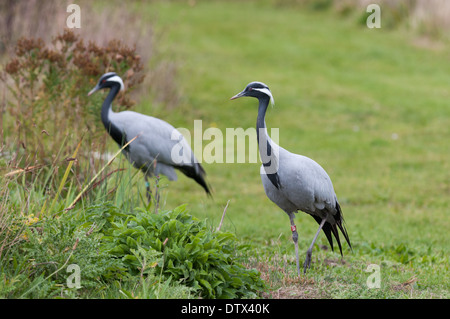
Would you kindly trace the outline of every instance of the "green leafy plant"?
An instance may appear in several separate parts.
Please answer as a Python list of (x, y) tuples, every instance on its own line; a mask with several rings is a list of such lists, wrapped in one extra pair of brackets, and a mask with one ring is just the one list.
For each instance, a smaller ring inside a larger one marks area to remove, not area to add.
[[(212, 231), (205, 220), (199, 220), (188, 213), (184, 205), (173, 210), (153, 214), (141, 209), (128, 212), (106, 202), (91, 205), (82, 209), (70, 210), (58, 217), (30, 218), (15, 221), (24, 225), (19, 242), (10, 248), (1, 263), (3, 277), (0, 286), (0, 294), (5, 297), (47, 298), (54, 297), (72, 298), (93, 295), (102, 290), (115, 291), (111, 287), (118, 286), (120, 294), (111, 297), (140, 298), (167, 298), (200, 296), (204, 298), (254, 298), (265, 289), (265, 285), (260, 277), (260, 273), (253, 269), (248, 269), (239, 262), (239, 247), (235, 236), (230, 233)], [(81, 288), (77, 290), (67, 288), (66, 281), (68, 276), (66, 269), (68, 264), (76, 264), (81, 270)]]
[(87, 227), (73, 214), (69, 212), (61, 218), (48, 217), (23, 220), (24, 227), (18, 243), (9, 249), (5, 258), (0, 259), (5, 288), (0, 290), (5, 297), (46, 298), (62, 295), (62, 290), (67, 290), (66, 283), (68, 275), (66, 269), (68, 264), (76, 264), (82, 271), (81, 290), (86, 291), (97, 289), (111, 278), (117, 278), (120, 270), (120, 263), (106, 252), (101, 249), (101, 235), (96, 229), (95, 224)]
[(143, 273), (142, 263), (136, 254), (136, 251), (152, 251), (155, 259), (147, 264), (162, 274), (166, 280), (178, 281), (184, 285), (195, 289), (203, 298), (233, 298), (256, 297), (258, 292), (264, 289), (264, 284), (258, 271), (246, 268), (236, 260), (237, 239), (233, 234), (224, 232), (215, 232), (208, 227), (206, 221), (199, 220), (188, 213), (185, 206), (180, 206), (173, 210), (154, 214), (138, 209), (135, 214), (125, 215), (117, 215), (111, 222), (109, 227), (103, 229), (105, 235), (104, 239), (110, 253), (120, 258), (131, 273), (138, 275)]

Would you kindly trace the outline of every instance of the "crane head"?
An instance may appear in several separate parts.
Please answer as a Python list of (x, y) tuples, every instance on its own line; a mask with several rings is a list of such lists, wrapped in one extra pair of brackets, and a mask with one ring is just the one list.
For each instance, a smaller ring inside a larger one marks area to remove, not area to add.
[(111, 88), (115, 85), (119, 84), (120, 86), (120, 90), (124, 90), (124, 85), (122, 80), (116, 73), (112, 72), (109, 72), (102, 75), (97, 84), (88, 94), (88, 96), (101, 89), (107, 88)]
[(230, 98), (230, 100), (233, 100), (242, 97), (246, 96), (258, 98), (259, 99), (264, 97), (267, 98), (268, 96), (273, 107), (274, 103), (274, 99), (268, 86), (265, 84), (261, 82), (250, 82), (243, 91)]

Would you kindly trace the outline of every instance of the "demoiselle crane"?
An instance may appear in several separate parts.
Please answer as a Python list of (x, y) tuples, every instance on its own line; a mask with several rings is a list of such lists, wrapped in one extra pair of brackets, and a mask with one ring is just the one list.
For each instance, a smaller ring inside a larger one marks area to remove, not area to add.
[(261, 177), (265, 192), (269, 199), (279, 206), (290, 218), (292, 237), (295, 247), (297, 271), (300, 276), (298, 248), (298, 235), (294, 221), (295, 213), (300, 210), (312, 216), (319, 225), (318, 229), (307, 251), (303, 269), (305, 273), (310, 266), (313, 246), (321, 230), (323, 230), (330, 245), (333, 250), (333, 234), (338, 244), (342, 256), (342, 249), (337, 228), (339, 228), (351, 249), (350, 240), (343, 222), (343, 215), (331, 181), (328, 175), (322, 167), (310, 158), (287, 151), (272, 141), (268, 135), (265, 120), (265, 116), (270, 101), (274, 105), (274, 99), (268, 86), (260, 82), (250, 82), (245, 89), (231, 98), (233, 100), (245, 96), (258, 98), (259, 102), (257, 121), (256, 126), (259, 150), (262, 163), (260, 170)]
[(151, 191), (148, 179), (153, 176), (162, 174), (172, 181), (177, 180), (177, 175), (175, 169), (177, 169), (187, 176), (193, 179), (202, 186), (206, 193), (211, 196), (210, 188), (205, 180), (206, 173), (195, 157), (189, 145), (181, 133), (168, 123), (160, 119), (131, 111), (112, 112), (112, 103), (119, 91), (124, 90), (123, 80), (113, 71), (102, 75), (96, 86), (89, 92), (88, 96), (101, 89), (110, 88), (109, 92), (103, 103), (101, 111), (101, 119), (107, 131), (117, 144), (122, 147), (130, 140), (137, 136), (139, 136), (122, 151), (135, 168), (139, 169), (144, 173), (148, 200), (151, 200)]

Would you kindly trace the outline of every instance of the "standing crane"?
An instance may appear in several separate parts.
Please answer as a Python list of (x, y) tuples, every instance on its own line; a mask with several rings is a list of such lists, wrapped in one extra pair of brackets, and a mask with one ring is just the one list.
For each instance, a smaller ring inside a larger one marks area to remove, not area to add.
[(101, 111), (101, 119), (107, 131), (116, 143), (121, 147), (134, 137), (138, 136), (134, 141), (124, 148), (123, 153), (135, 168), (139, 169), (145, 174), (147, 198), (151, 200), (151, 191), (148, 179), (153, 176), (162, 174), (172, 181), (177, 180), (175, 169), (177, 169), (200, 184), (208, 195), (211, 196), (210, 189), (205, 180), (206, 173), (195, 157), (189, 145), (181, 133), (168, 123), (160, 119), (131, 111), (112, 112), (112, 102), (118, 93), (125, 88), (122, 80), (114, 71), (102, 75), (96, 86), (89, 92), (88, 96), (101, 89), (110, 88), (109, 92), (103, 103)]
[(295, 213), (300, 210), (312, 216), (319, 225), (318, 229), (307, 251), (303, 269), (305, 273), (310, 266), (313, 246), (322, 229), (333, 251), (333, 234), (338, 244), (342, 257), (342, 249), (337, 228), (339, 228), (351, 249), (349, 237), (343, 223), (343, 215), (331, 181), (328, 175), (322, 167), (310, 158), (287, 151), (272, 141), (268, 135), (265, 120), (265, 116), (270, 101), (274, 105), (274, 100), (268, 86), (260, 82), (250, 82), (243, 91), (233, 96), (231, 100), (246, 96), (258, 98), (259, 102), (257, 121), (256, 126), (259, 150), (262, 163), (260, 171), (263, 186), (267, 197), (281, 208), (290, 217), (292, 236), (295, 246), (297, 272), (300, 277), (300, 272), (298, 248), (298, 235), (294, 221)]

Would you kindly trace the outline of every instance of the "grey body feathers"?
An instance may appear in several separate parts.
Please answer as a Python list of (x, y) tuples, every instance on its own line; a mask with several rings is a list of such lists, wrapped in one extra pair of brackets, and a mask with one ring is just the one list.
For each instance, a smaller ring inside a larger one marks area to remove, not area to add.
[[(173, 126), (166, 122), (156, 118), (131, 111), (125, 111), (118, 113), (110, 112), (110, 120), (125, 134), (128, 141), (138, 135), (136, 140), (129, 145), (129, 151), (126, 152), (127, 157), (134, 166), (144, 171), (149, 176), (162, 174), (168, 177), (169, 180), (177, 180), (177, 175), (173, 166), (186, 165), (195, 167), (198, 163), (184, 138)], [(177, 143), (181, 143), (186, 146), (182, 150), (186, 153), (183, 161), (176, 163), (172, 160), (171, 152), (173, 148)], [(156, 168), (154, 165), (156, 159)], [(174, 138), (178, 136), (178, 140)]]
[(321, 218), (326, 217), (330, 223), (334, 223), (333, 215), (337, 212), (336, 205), (337, 200), (332, 183), (328, 175), (320, 165), (311, 159), (302, 155), (294, 154), (280, 147), (278, 159), (279, 167), (277, 173), (279, 177), (280, 186), (278, 189), (268, 178), (263, 165), (261, 165), (260, 173), (265, 192), (269, 199), (276, 204), (288, 214), (299, 210), (311, 215), (315, 215)]

